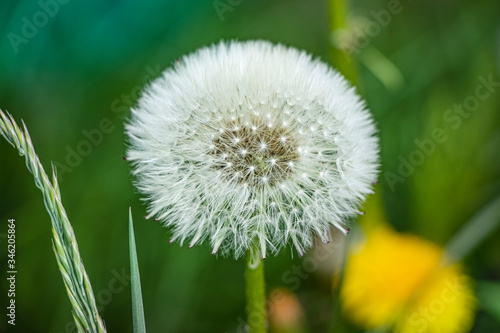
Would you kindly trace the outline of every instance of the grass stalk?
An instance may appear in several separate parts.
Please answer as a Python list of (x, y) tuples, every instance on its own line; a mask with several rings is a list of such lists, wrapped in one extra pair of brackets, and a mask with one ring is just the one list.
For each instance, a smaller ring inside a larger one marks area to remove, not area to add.
[(78, 332), (106, 332), (104, 324), (99, 314), (91, 285), (79, 252), (78, 246), (74, 232), (61, 201), (60, 191), (55, 172), (52, 166), (52, 181), (47, 175), (36, 153), (26, 126), (22, 121), (22, 128), (17, 124), (11, 115), (0, 110), (0, 133), (25, 159), (27, 168), (34, 178), (35, 184), (41, 191), (46, 209), (50, 216), (52, 224), (53, 242), (53, 248), (57, 262), (72, 308), (72, 312)]

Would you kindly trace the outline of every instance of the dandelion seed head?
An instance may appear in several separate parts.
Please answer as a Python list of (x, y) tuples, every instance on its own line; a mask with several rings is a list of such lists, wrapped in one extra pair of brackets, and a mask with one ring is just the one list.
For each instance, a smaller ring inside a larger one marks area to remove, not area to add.
[(157, 217), (172, 229), (174, 239), (194, 245), (208, 240), (214, 252), (240, 257), (253, 244), (260, 244), (261, 256), (268, 251), (277, 252), (290, 241), (300, 254), (311, 247), (315, 234), (325, 240), (332, 226), (345, 231), (347, 216), (355, 216), (360, 203), (370, 191), (378, 172), (378, 144), (372, 119), (363, 102), (340, 74), (304, 52), (262, 41), (224, 43), (201, 49), (183, 58), (145, 89), (126, 127), (129, 143), (127, 158), (132, 163), (136, 186), (149, 202), (149, 215)]

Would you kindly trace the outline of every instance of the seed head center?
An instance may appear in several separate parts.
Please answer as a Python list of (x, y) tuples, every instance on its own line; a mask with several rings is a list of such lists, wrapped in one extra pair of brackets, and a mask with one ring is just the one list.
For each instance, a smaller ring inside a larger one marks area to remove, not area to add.
[(222, 171), (225, 177), (236, 181), (242, 184), (246, 184), (256, 187), (266, 185), (275, 185), (294, 172), (294, 162), (298, 161), (299, 157), (297, 141), (290, 129), (277, 125), (269, 126), (268, 121), (264, 122), (254, 118), (253, 121), (243, 124), (237, 121), (222, 122), (221, 127), (217, 132), (210, 146), (210, 154), (216, 157), (213, 167)]

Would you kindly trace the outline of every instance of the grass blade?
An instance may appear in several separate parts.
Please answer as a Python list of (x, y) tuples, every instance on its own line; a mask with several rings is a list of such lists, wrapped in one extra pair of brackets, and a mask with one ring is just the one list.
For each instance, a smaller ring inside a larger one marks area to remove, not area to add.
[(142, 299), (142, 295), (139, 270), (136, 250), (134, 230), (133, 227), (133, 220), (130, 207), (129, 210), (129, 235), (131, 278), (132, 311), (133, 321), (133, 325), (134, 333), (146, 333), (145, 322), (143, 304)]

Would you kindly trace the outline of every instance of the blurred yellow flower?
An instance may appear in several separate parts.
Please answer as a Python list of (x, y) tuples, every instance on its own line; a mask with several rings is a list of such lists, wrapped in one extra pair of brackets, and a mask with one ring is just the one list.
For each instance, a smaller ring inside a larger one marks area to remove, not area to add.
[(453, 333), (466, 332), (472, 325), (476, 302), (471, 286), (471, 281), (463, 274), (461, 265), (457, 264), (446, 267), (442, 265), (443, 250), (436, 245), (415, 236), (398, 233), (386, 226), (378, 226), (370, 229), (365, 242), (353, 250), (347, 261), (341, 293), (341, 299), (346, 316), (367, 329), (383, 326), (395, 325), (397, 333)]
[(477, 302), (471, 287), (472, 280), (462, 273), (462, 267), (457, 264), (436, 271), (429, 279), (423, 288), (420, 289), (413, 302), (408, 306), (406, 314), (402, 317), (397, 326), (396, 332), (407, 333), (417, 333), (421, 332), (438, 333), (455, 333), (468, 331), (472, 325)]

